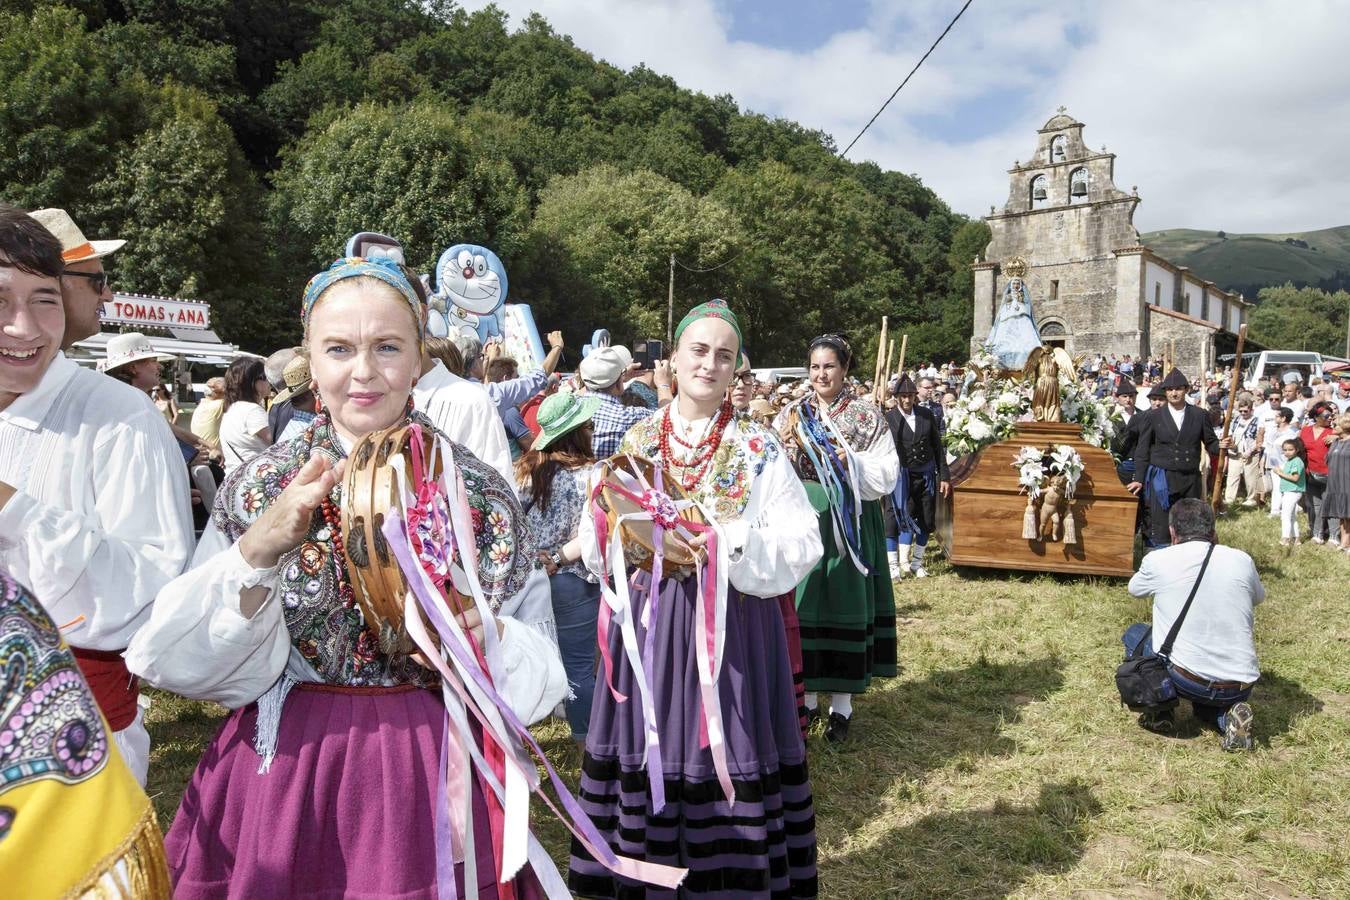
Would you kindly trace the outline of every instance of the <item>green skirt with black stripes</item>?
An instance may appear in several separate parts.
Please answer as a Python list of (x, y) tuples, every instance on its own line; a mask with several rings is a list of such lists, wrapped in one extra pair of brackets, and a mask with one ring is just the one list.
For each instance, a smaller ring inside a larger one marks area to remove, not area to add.
[[(837, 548), (829, 508), (817, 514), (824, 551), (822, 559), (798, 587), (796, 597), (798, 617), (800, 621), (805, 685), (808, 692), (864, 693), (873, 676), (890, 677), (897, 675), (897, 661), (894, 595), (887, 562), (881, 501), (864, 501), (861, 513), (861, 557), (870, 570), (867, 574), (860, 572), (848, 555)], [(808, 481), (808, 494), (815, 488), (817, 509), (821, 495), (817, 485)]]

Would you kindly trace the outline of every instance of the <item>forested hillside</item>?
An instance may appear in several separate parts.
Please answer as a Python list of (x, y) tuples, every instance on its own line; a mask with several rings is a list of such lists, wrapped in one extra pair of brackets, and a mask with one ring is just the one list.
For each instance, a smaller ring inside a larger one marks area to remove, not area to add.
[(1314, 287), (1330, 292), (1350, 288), (1350, 225), (1307, 232), (1283, 234), (1240, 234), (1189, 229), (1170, 229), (1142, 234), (1141, 241), (1171, 261), (1189, 267), (1202, 277), (1216, 282), (1226, 289), (1240, 292), (1254, 298), (1262, 288), (1290, 283), (1297, 287)]
[(970, 332), (970, 261), (989, 239), (983, 223), (965, 221), (913, 176), (837, 159), (832, 139), (808, 127), (742, 110), (732, 97), (696, 94), (643, 67), (626, 72), (597, 60), (535, 16), (517, 25), (493, 8), (470, 14), (443, 0), (282, 0), (68, 0), (65, 4), (0, 1), (0, 198), (28, 207), (64, 206), (91, 236), (127, 238), (127, 248), (110, 258), (119, 289), (201, 298), (213, 304), (220, 334), (253, 350), (268, 350), (298, 336), (295, 309), (302, 284), (357, 229), (384, 230), (406, 241), (412, 262), (426, 272), (444, 247), (461, 240), (493, 246), (508, 267), (513, 300), (533, 304), (541, 323), (563, 326), (573, 347), (599, 325), (626, 339), (663, 334), (670, 253), (677, 254), (676, 306), (723, 295), (745, 316), (748, 346), (764, 362), (796, 361), (806, 340), (824, 329), (843, 329), (871, 345), (880, 315), (910, 333), (911, 357), (960, 357)]

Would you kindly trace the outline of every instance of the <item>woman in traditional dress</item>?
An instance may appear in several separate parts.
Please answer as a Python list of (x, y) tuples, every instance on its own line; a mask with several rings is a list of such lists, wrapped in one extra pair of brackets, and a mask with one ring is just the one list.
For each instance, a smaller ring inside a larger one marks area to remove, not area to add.
[(533, 536), (539, 547), (539, 558), (549, 576), (553, 611), (561, 654), (571, 692), (564, 708), (574, 741), (584, 748), (595, 685), (596, 630), (600, 593), (598, 579), (587, 570), (583, 561), (579, 527), (586, 512), (590, 480), (595, 462), (592, 446), (592, 417), (602, 401), (595, 397), (580, 397), (571, 393), (553, 393), (539, 407), (538, 420), (541, 432), (515, 466), (519, 492)]
[[(783, 616), (789, 657), (793, 679), (794, 695), (798, 712), (798, 723), (804, 739), (807, 733), (808, 719), (805, 698), (800, 630), (796, 609), (796, 586), (777, 597)], [(732, 385), (727, 394), (735, 415), (749, 422), (757, 421), (767, 424), (773, 417), (756, 416), (752, 408), (755, 388), (755, 376), (748, 356), (742, 352), (740, 364), (734, 373)]]
[[(736, 319), (723, 302), (713, 301), (694, 308), (678, 325), (672, 362), (680, 387), (675, 401), (629, 429), (618, 452), (655, 461), (693, 497), (710, 520), (716, 540), (706, 545), (717, 574), (728, 582), (721, 626), (704, 630), (719, 618), (698, 605), (697, 579), (665, 577), (653, 588), (648, 572), (632, 578), (631, 609), (616, 614), (600, 637), (609, 683), (597, 685), (582, 769), (581, 802), (613, 850), (645, 859), (689, 867), (678, 896), (805, 897), (816, 896), (816, 850), (813, 809), (803, 741), (798, 728), (784, 628), (777, 596), (792, 588), (821, 556), (820, 541), (805, 494), (771, 430), (734, 415), (726, 398), (742, 343)], [(572, 891), (586, 898), (674, 896), (612, 876), (574, 841), (569, 880)], [(600, 574), (609, 566), (589, 515), (581, 529), (588, 567)], [(720, 678), (701, 682), (701, 668), (720, 645)], [(644, 725), (644, 702), (650, 702), (652, 739)], [(635, 669), (632, 659), (646, 659), (642, 672)]]
[(0, 567), (0, 647), (7, 675), (0, 683), (0, 872), (6, 898), (97, 898), (101, 900), (170, 900), (171, 890), (160, 831), (151, 802), (123, 760), (92, 693), (60, 631), (36, 598)]
[[(303, 434), (240, 465), (225, 481), (189, 571), (161, 590), (150, 622), (138, 633), (126, 655), (129, 668), (151, 683), (188, 697), (213, 700), (234, 709), (199, 763), (165, 843), (177, 897), (435, 897), (451, 888), (438, 882), (437, 813), (446, 712), (434, 673), (409, 657), (387, 655), (367, 628), (353, 593), (340, 541), (341, 476), (347, 452), (362, 435), (409, 421), (411, 389), (421, 364), (425, 301), (401, 269), (391, 261), (347, 258), (314, 277), (305, 291), (301, 317), (321, 411)], [(535, 562), (534, 548), (512, 485), (457, 444), (452, 447), (474, 522), (480, 584), (490, 609), (471, 608), (460, 617), (461, 626), (481, 637), (484, 627), (498, 630), (506, 683), (496, 686), (523, 721), (538, 720), (563, 698), (567, 686), (546, 616), (507, 615)], [(473, 852), (481, 897), (498, 897), (491, 835), (480, 781), (469, 776), (474, 810)], [(528, 868), (516, 876), (506, 896), (534, 896), (538, 886)], [(442, 857), (440, 869), (463, 897), (464, 866)]]
[(897, 451), (879, 406), (855, 393), (846, 380), (853, 356), (848, 342), (838, 334), (825, 334), (810, 342), (807, 370), (813, 392), (784, 408), (775, 422), (792, 463), (812, 497), (825, 556), (797, 589), (797, 613), (800, 620), (807, 708), (812, 717), (820, 714), (818, 693), (831, 692), (826, 738), (837, 743), (847, 739), (852, 711), (852, 696), (866, 691), (872, 677), (896, 675), (895, 609), (887, 561), (881, 500), (894, 489), (899, 470)]

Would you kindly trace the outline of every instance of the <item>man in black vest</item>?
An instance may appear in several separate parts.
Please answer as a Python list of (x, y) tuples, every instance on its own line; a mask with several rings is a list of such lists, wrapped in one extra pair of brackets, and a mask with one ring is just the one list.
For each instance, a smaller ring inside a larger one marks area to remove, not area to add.
[(1217, 459), (1221, 449), (1227, 449), (1229, 439), (1218, 440), (1206, 411), (1185, 402), (1190, 383), (1175, 367), (1161, 383), (1166, 395), (1166, 404), (1150, 413), (1136, 445), (1134, 479), (1127, 486), (1134, 494), (1143, 491), (1148, 514), (1145, 539), (1150, 548), (1169, 545), (1168, 511), (1173, 503), (1184, 498), (1204, 499), (1205, 483), (1200, 471), (1202, 445), (1212, 459)]
[(917, 404), (918, 391), (912, 379), (906, 374), (896, 388), (897, 407), (886, 412), (885, 417), (896, 445), (901, 468), (891, 500), (894, 514), (887, 520), (887, 546), (892, 578), (898, 580), (909, 572), (920, 578), (927, 576), (923, 563), (926, 545), (935, 525), (936, 500), (938, 496), (947, 497), (950, 491), (949, 477), (945, 454), (939, 436), (939, 424), (933, 413)]
[(1135, 480), (1134, 454), (1141, 431), (1147, 418), (1145, 413), (1136, 409), (1137, 390), (1132, 380), (1122, 376), (1116, 386), (1115, 395), (1121, 419), (1115, 426), (1110, 449), (1116, 461), (1117, 474), (1122, 484), (1126, 485)]

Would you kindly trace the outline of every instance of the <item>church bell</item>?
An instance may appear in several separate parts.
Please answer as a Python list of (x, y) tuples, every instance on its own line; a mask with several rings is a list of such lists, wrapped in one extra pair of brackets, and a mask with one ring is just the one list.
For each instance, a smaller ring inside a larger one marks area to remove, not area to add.
[(1046, 189), (1042, 186), (1037, 186), (1033, 192), (1033, 199), (1037, 201), (1044, 201), (1047, 197)]
[(1071, 195), (1074, 197), (1086, 197), (1088, 194), (1088, 190), (1086, 182), (1079, 181), (1073, 184), (1071, 190)]

